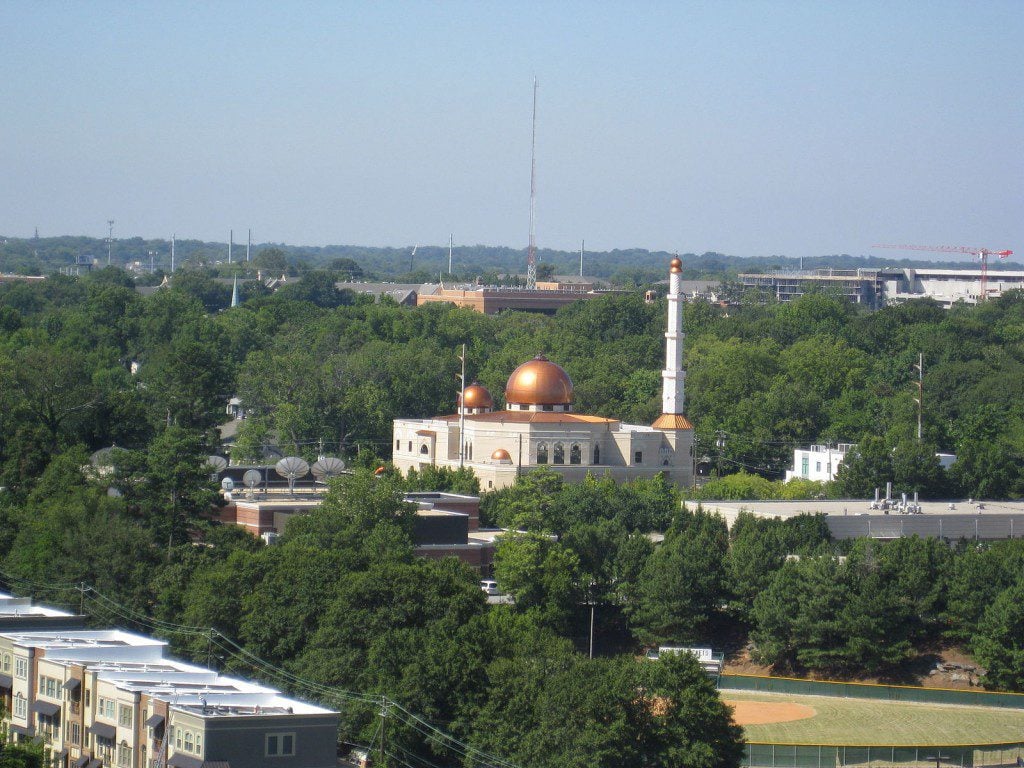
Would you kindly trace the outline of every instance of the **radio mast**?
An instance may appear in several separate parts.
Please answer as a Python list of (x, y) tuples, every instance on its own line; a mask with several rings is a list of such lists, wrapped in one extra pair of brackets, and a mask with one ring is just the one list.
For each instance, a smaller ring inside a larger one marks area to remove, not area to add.
[(533, 109), (531, 155), (530, 227), (527, 269), (527, 289), (531, 290), (536, 289), (536, 259), (535, 226), (536, 178), (536, 166), (535, 157), (536, 135), (537, 91), (538, 84), (535, 76), (533, 91)]

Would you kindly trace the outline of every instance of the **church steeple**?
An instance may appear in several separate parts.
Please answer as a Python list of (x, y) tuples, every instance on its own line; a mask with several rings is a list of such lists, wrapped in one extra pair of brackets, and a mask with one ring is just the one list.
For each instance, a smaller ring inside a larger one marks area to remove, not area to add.
[(231, 301), (230, 307), (237, 307), (239, 303), (239, 298), (237, 280), (237, 273), (233, 280), (233, 285)]

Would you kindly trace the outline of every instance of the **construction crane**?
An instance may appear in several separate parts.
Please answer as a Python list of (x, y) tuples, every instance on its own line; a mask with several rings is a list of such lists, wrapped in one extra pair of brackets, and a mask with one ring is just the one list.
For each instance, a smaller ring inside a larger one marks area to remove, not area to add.
[(1013, 250), (992, 250), (985, 248), (978, 248), (955, 246), (893, 245), (889, 244), (874, 244), (872, 248), (887, 248), (903, 250), (913, 250), (973, 255), (979, 258), (981, 265), (981, 270), (979, 302), (987, 300), (988, 264), (988, 256), (995, 256), (1004, 259), (1013, 254)]

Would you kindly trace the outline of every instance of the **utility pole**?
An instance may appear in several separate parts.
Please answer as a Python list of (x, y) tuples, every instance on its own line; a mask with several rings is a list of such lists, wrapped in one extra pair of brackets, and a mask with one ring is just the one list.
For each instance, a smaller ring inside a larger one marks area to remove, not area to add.
[(252, 231), (250, 227), (248, 230), (248, 235), (246, 253), (246, 263), (250, 262), (250, 257), (252, 237)]
[(385, 734), (386, 720), (388, 713), (388, 703), (386, 697), (381, 696), (380, 713), (381, 721), (380, 730), (379, 753), (379, 764), (382, 768), (386, 768), (387, 760)]
[(579, 276), (582, 278), (584, 275), (584, 252), (585, 240), (581, 240), (580, 257), (580, 265)]
[(112, 234), (113, 230), (114, 220), (108, 220), (108, 236), (107, 240), (108, 248), (108, 259), (107, 266), (111, 266), (112, 240)]
[(913, 366), (918, 370), (918, 380), (916, 384), (918, 390), (917, 395), (914, 399), (917, 405), (917, 440), (919, 444), (922, 440), (922, 421), (923, 399), (923, 353), (919, 353), (919, 362)]
[(449, 240), (448, 267), (448, 274), (451, 275), (453, 267), (453, 234), (450, 234)]

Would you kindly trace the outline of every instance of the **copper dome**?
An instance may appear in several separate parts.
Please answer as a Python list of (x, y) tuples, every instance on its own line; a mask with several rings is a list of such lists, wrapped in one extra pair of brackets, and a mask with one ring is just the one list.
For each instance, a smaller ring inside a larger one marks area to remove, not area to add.
[(461, 401), (463, 406), (470, 409), (489, 408), (494, 408), (494, 401), (492, 396), (487, 388), (475, 382), (463, 390)]
[(571, 379), (563, 369), (540, 354), (535, 359), (518, 366), (508, 380), (505, 391), (505, 399), (509, 404), (532, 405), (569, 405), (573, 402), (574, 388)]
[(504, 462), (511, 462), (511, 457), (508, 451), (502, 448), (498, 448), (491, 454), (491, 458), (493, 461)]
[(682, 261), (677, 256), (670, 261), (670, 271), (673, 273), (680, 273), (682, 268)]

